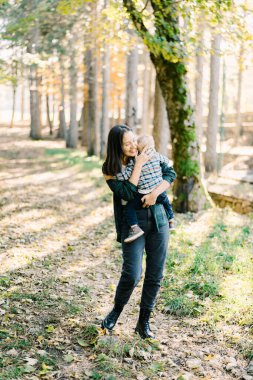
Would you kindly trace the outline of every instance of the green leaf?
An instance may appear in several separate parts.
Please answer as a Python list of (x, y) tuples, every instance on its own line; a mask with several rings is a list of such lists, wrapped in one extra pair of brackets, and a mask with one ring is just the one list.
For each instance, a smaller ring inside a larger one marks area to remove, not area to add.
[(68, 354), (69, 355), (64, 355), (63, 359), (64, 359), (65, 362), (70, 363), (74, 361), (74, 357), (73, 356)]
[(50, 333), (53, 332), (54, 332), (55, 328), (53, 325), (50, 325), (46, 326), (46, 331)]
[(83, 347), (87, 347), (90, 345), (88, 343), (81, 339), (78, 339), (77, 341), (80, 346)]

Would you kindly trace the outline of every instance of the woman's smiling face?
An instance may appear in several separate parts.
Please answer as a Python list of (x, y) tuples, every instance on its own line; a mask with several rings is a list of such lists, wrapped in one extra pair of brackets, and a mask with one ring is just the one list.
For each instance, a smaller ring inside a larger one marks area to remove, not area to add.
[(125, 157), (135, 157), (137, 153), (137, 140), (135, 135), (133, 132), (129, 131), (130, 132), (125, 132), (123, 136), (122, 146), (122, 150)]

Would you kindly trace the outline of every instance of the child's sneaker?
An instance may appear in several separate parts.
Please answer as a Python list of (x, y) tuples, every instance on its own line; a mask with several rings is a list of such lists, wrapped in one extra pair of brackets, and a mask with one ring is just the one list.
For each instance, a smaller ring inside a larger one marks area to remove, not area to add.
[(175, 228), (172, 220), (170, 221), (169, 222), (169, 231), (175, 231)]
[(144, 231), (137, 225), (130, 227), (130, 229), (128, 237), (124, 239), (125, 244), (126, 243), (129, 243), (135, 240), (144, 234)]

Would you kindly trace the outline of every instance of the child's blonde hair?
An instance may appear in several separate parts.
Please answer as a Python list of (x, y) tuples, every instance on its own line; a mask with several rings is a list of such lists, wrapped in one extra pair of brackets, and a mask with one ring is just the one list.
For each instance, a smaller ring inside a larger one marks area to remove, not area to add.
[(145, 146), (148, 146), (152, 148), (155, 148), (155, 144), (154, 139), (152, 135), (142, 135), (137, 138), (137, 140), (138, 148), (142, 150)]

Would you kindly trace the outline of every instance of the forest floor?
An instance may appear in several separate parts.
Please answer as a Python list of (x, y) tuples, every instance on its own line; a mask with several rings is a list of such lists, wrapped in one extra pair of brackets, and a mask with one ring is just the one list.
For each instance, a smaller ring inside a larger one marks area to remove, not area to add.
[(0, 380), (19, 379), (35, 380), (40, 379), (98, 379), (116, 380), (120, 379), (155, 380), (161, 378), (170, 380), (219, 379), (253, 379), (252, 344), (252, 272), (253, 220), (252, 215), (239, 215), (228, 209), (210, 209), (197, 214), (177, 215), (177, 228), (170, 240), (170, 247), (163, 284), (151, 322), (158, 341), (143, 341), (133, 333), (138, 316), (138, 306), (141, 290), (141, 283), (135, 290), (129, 303), (124, 310), (112, 335), (103, 335), (99, 325), (102, 319), (111, 308), (122, 262), (120, 246), (115, 240), (115, 234), (111, 194), (101, 176), (101, 162), (96, 158), (87, 158), (82, 150), (65, 150), (64, 142), (51, 139), (32, 141), (28, 138), (28, 127), (0, 128), (0, 292)]

